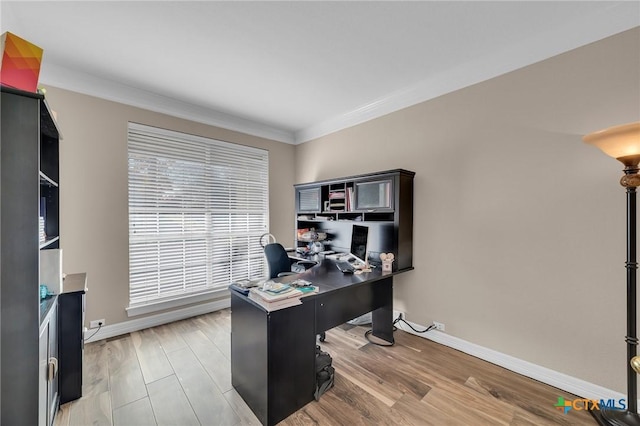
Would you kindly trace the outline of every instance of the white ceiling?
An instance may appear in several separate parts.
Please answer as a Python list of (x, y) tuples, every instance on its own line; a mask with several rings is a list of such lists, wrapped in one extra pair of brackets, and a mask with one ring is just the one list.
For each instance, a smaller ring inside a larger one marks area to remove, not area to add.
[(220, 2), (150, 1), (0, 2), (1, 31), (10, 31), (45, 49), (39, 81), (47, 84), (289, 143), (300, 143), (510, 71), (640, 25), (640, 1), (619, 2), (573, 1), (537, 2), (431, 1), (417, 2), (248, 2), (240, 1)]

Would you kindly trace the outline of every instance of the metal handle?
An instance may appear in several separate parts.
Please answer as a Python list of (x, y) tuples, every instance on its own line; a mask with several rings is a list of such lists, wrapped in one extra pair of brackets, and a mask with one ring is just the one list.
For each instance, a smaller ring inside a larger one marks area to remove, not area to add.
[(49, 357), (48, 368), (48, 374), (47, 381), (51, 381), (56, 377), (58, 370), (58, 362), (57, 358), (53, 357)]

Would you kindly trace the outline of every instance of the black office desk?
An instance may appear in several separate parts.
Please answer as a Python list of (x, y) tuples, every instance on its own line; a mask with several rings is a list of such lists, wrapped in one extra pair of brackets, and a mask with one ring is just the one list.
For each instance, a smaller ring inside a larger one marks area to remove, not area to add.
[(372, 335), (393, 343), (393, 275), (403, 271), (383, 273), (378, 269), (360, 275), (344, 274), (338, 270), (333, 261), (326, 259), (316, 266), (301, 274), (276, 279), (282, 282), (288, 282), (298, 278), (306, 279), (319, 287), (319, 293), (302, 298), (303, 304), (270, 312), (244, 295), (231, 291), (232, 328), (231, 339), (232, 384), (262, 423), (266, 425), (276, 424), (314, 399), (315, 381), (315, 345), (316, 335), (372, 310)]

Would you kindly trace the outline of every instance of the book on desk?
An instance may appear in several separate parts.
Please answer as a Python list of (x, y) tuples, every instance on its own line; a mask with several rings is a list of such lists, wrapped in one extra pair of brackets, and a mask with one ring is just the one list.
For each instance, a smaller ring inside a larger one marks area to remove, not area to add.
[(276, 310), (298, 305), (302, 303), (301, 298), (308, 295), (313, 294), (318, 292), (318, 286), (308, 286), (297, 288), (290, 286), (286, 286), (289, 288), (283, 289), (279, 288), (277, 292), (272, 292), (263, 290), (258, 287), (252, 288), (249, 290), (248, 297), (263, 307), (270, 312)]

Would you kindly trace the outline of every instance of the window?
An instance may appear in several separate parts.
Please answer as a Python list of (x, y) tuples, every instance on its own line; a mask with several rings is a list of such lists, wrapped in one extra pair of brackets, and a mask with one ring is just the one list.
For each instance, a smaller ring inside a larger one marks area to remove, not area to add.
[[(227, 288), (231, 281), (264, 275), (265, 261), (259, 240), (261, 235), (268, 231), (268, 151), (137, 124), (129, 122), (128, 132), (129, 255), (130, 308), (165, 302), (192, 296), (199, 296)], [(189, 298), (184, 303), (195, 301)]]

